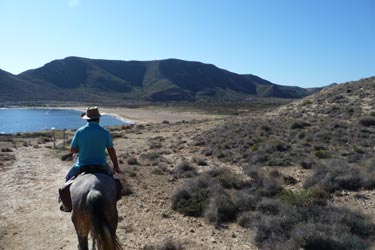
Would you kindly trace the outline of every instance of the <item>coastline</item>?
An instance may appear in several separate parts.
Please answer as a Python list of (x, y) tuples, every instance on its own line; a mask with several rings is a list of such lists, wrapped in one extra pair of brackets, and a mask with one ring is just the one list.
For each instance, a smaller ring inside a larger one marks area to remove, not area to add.
[[(86, 121), (80, 118), (82, 112), (81, 108), (60, 107), (56, 108), (36, 107), (28, 108), (30, 107), (19, 107), (15, 108), (4, 108), (0, 109), (0, 134), (2, 135), (22, 133), (34, 133), (55, 130), (74, 130), (84, 125)], [(134, 124), (134, 122), (115, 114), (103, 113), (102, 121), (102, 125), (107, 127)]]
[[(99, 107), (100, 113), (103, 115), (107, 115), (112, 117), (122, 122), (126, 125), (143, 124), (154, 123), (188, 121), (195, 120), (214, 119), (219, 118), (224, 116), (221, 115), (205, 113), (188, 109), (178, 109), (173, 107), (147, 106), (142, 107), (131, 108), (123, 107)], [(70, 110), (75, 111), (80, 113), (85, 112), (87, 107), (83, 106), (56, 106), (52, 107), (40, 106), (41, 107), (35, 106), (31, 107), (23, 106), (19, 106), (17, 107), (13, 106), (11, 107), (2, 107), (3, 110), (8, 109), (8, 110), (15, 109), (24, 109), (55, 110)], [(0, 131), (2, 135), (3, 134), (11, 134), (17, 132), (12, 132)], [(43, 131), (46, 129), (42, 129), (39, 131)], [(22, 131), (19, 133), (23, 133)]]
[(117, 118), (120, 118), (142, 124), (147, 123), (161, 123), (165, 121), (172, 122), (196, 120), (201, 120), (209, 118), (217, 118), (224, 117), (221, 115), (211, 114), (194, 111), (182, 111), (171, 108), (160, 107), (154, 106), (146, 106), (148, 107), (130, 108), (125, 108), (123, 107), (119, 108), (99, 107), (100, 112), (104, 114), (108, 114), (113, 115)]

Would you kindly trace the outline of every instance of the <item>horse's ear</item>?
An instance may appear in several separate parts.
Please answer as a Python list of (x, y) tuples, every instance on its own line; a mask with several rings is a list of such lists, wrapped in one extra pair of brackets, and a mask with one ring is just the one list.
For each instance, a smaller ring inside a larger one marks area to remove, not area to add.
[(73, 181), (74, 180), (69, 180), (58, 190), (59, 192), (59, 197), (62, 203), (62, 206), (60, 206), (60, 210), (66, 212), (71, 212), (72, 208), (72, 204), (70, 191), (70, 187)]

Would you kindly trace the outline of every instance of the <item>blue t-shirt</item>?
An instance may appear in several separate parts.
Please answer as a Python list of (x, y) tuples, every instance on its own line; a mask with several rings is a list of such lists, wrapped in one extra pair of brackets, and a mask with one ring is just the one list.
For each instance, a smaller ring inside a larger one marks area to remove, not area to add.
[(110, 134), (105, 128), (101, 127), (98, 123), (92, 122), (88, 122), (86, 125), (78, 129), (75, 134), (71, 143), (71, 147), (78, 149), (78, 159), (75, 165), (76, 167), (80, 167), (88, 165), (100, 165), (104, 166), (106, 163), (106, 155), (105, 151), (107, 147), (113, 147), (112, 139)]

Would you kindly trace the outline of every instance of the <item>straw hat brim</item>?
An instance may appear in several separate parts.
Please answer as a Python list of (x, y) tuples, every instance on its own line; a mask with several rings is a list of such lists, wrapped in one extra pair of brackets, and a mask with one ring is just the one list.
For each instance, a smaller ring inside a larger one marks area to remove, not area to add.
[(92, 117), (88, 117), (86, 113), (85, 115), (81, 117), (81, 118), (85, 120), (96, 119), (101, 117), (101, 115), (93, 116)]

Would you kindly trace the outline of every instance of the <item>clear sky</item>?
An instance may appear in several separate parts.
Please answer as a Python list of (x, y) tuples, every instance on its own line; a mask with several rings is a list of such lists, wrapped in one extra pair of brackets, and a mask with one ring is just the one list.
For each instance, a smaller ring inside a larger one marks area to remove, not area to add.
[(0, 0), (0, 69), (17, 74), (29, 69), (38, 68), (53, 60), (73, 56), (101, 59), (132, 60), (151, 60), (172, 58), (209, 63), (230, 71), (241, 74), (254, 74), (278, 84), (306, 87), (321, 86), (335, 82), (339, 83), (358, 79), (375, 75), (375, 0)]

